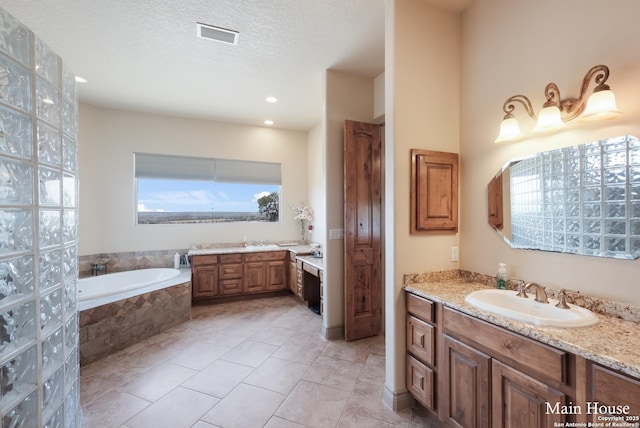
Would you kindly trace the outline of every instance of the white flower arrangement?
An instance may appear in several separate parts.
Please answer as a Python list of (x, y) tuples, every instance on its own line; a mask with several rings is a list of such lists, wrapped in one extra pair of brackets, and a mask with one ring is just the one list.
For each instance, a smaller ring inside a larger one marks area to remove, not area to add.
[[(307, 228), (305, 223), (312, 221), (314, 213), (312, 208), (308, 207), (301, 202), (296, 206), (292, 206), (290, 205), (294, 213), (294, 220), (299, 221), (301, 226), (301, 239), (304, 244), (306, 241), (306, 234)], [(309, 225), (309, 230), (311, 227)]]

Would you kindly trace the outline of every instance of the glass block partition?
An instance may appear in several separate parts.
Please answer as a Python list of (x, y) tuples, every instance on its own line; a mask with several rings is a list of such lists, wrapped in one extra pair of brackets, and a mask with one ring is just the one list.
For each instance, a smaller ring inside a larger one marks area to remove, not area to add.
[(545, 152), (522, 160), (512, 165), (510, 182), (511, 192), (512, 245), (516, 247), (623, 258), (634, 258), (640, 256), (640, 140), (632, 136), (622, 136), (592, 143)]
[(83, 425), (79, 397), (77, 285), (78, 270), (77, 243), (78, 236), (77, 135), (77, 106), (74, 75), (63, 65), (61, 59), (33, 33), (4, 10), (0, 9), (0, 426), (4, 428), (25, 427), (78, 427)]

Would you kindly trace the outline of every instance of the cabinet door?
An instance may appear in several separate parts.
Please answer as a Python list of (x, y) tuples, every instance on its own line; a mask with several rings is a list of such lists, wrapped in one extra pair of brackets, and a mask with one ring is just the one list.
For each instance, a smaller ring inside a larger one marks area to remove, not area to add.
[(411, 234), (448, 231), (458, 232), (458, 154), (423, 150), (412, 148), (411, 153), (411, 217)]
[(407, 316), (407, 351), (408, 351), (423, 362), (429, 365), (433, 366), (435, 361), (435, 328), (421, 320), (412, 316)]
[(434, 387), (435, 383), (434, 374), (432, 370), (421, 362), (409, 355), (407, 355), (407, 387), (409, 391), (417, 401), (430, 410), (435, 410), (434, 403)]
[(266, 267), (265, 262), (252, 262), (246, 263), (245, 261), (244, 268), (244, 276), (243, 274), (244, 283), (243, 288), (245, 293), (262, 292), (266, 290)]
[(193, 277), (192, 292), (194, 298), (199, 298), (210, 297), (218, 295), (218, 265), (200, 265), (193, 267)]
[(556, 426), (564, 426), (566, 416), (547, 411), (547, 403), (553, 407), (557, 402), (559, 408), (566, 405), (565, 394), (550, 387), (525, 374), (505, 365), (497, 360), (492, 360), (492, 427), (497, 428), (517, 428), (521, 427), (540, 428), (546, 428)]
[(296, 295), (297, 295), (297, 275), (295, 259), (293, 261), (289, 262), (289, 275), (288, 279), (289, 285), (290, 290)]
[(271, 291), (283, 290), (287, 288), (287, 274), (286, 263), (288, 262), (282, 261), (271, 261), (266, 263), (267, 273), (267, 289)]
[[(594, 422), (598, 422), (598, 416), (604, 409), (611, 416), (623, 416), (621, 407), (628, 406), (629, 423), (639, 422), (632, 417), (640, 417), (640, 381), (633, 379), (592, 363), (589, 363), (587, 377), (588, 381), (587, 394), (587, 400), (592, 403), (598, 403), (599, 408), (597, 412), (593, 410), (588, 413), (588, 420)], [(605, 409), (601, 408), (605, 405)]]
[[(446, 377), (445, 382), (449, 390), (443, 394), (445, 421), (449, 426), (466, 428), (489, 427), (490, 414), (489, 407), (489, 394), (491, 357), (457, 340), (445, 335), (444, 340), (444, 350), (445, 354), (443, 372)], [(529, 426), (521, 424), (520, 428)]]

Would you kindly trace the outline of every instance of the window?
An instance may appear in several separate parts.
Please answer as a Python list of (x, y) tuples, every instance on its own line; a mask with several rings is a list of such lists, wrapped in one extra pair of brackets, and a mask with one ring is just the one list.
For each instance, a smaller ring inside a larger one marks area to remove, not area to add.
[(168, 224), (213, 223), (246, 221), (257, 222), (279, 222), (279, 198), (281, 182), (281, 165), (277, 163), (145, 154), (136, 153), (135, 158), (135, 175), (137, 187), (137, 201), (136, 216), (138, 224)]

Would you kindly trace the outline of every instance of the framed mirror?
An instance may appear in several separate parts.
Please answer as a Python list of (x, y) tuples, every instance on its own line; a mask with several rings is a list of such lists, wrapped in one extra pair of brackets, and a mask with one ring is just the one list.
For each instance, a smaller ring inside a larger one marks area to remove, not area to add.
[(629, 135), (558, 149), (511, 160), (496, 174), (487, 187), (488, 207), (488, 222), (512, 248), (530, 249), (626, 259), (640, 258), (640, 139)]

